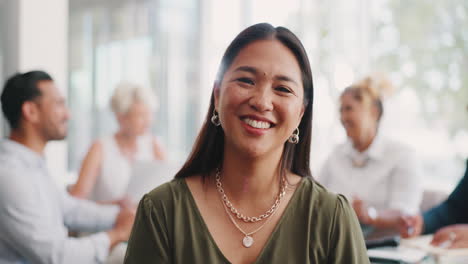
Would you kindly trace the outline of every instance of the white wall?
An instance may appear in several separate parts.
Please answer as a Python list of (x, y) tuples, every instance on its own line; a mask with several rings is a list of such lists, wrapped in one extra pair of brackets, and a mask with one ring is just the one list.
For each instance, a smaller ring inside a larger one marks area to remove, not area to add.
[[(9, 15), (7, 33), (9, 37), (7, 45), (7, 52), (11, 54), (6, 58), (6, 65), (9, 65), (6, 70), (8, 75), (18, 71), (22, 72), (39, 69), (48, 72), (54, 79), (65, 95), (67, 90), (67, 70), (68, 0), (7, 0), (8, 4), (7, 6)], [(63, 184), (68, 181), (67, 170), (67, 147), (65, 141), (49, 143), (46, 149), (46, 156), (51, 174), (58, 184)]]

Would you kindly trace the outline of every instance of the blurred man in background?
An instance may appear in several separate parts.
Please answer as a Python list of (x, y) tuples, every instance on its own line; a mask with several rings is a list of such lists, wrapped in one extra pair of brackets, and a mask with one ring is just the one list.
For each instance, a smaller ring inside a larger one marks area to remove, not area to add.
[[(1, 95), (2, 110), (11, 127), (9, 138), (0, 141), (0, 235), (0, 263), (103, 263), (112, 248), (120, 242), (127, 240), (134, 220), (134, 210), (117, 206), (105, 206), (73, 198), (54, 184), (48, 173), (44, 156), (44, 149), (48, 141), (65, 139), (67, 131), (67, 122), (69, 115), (64, 98), (49, 75), (41, 71), (33, 71), (22, 74), (17, 74), (8, 79)], [(81, 238), (68, 238), (68, 230), (92, 232), (108, 230)]]

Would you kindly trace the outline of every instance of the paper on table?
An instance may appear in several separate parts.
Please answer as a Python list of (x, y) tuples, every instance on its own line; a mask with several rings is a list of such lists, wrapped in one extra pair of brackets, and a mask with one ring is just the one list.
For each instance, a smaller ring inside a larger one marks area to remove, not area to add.
[(408, 239), (401, 239), (400, 244), (404, 246), (409, 247), (421, 249), (427, 252), (438, 255), (464, 256), (468, 256), (468, 249), (447, 249), (445, 248), (432, 246), (430, 243), (432, 240), (433, 235), (426, 235), (422, 236)]
[(468, 263), (468, 249), (449, 249), (438, 247), (433, 246), (429, 243), (432, 241), (432, 235), (427, 235), (408, 239), (403, 239), (400, 241), (400, 245), (405, 247), (409, 247), (419, 249), (424, 251), (435, 256), (439, 263), (464, 264)]
[(427, 255), (425, 251), (413, 248), (401, 247), (384, 247), (380, 248), (376, 248), (367, 250), (369, 258), (376, 258), (401, 261), (408, 263), (414, 263), (422, 261)]

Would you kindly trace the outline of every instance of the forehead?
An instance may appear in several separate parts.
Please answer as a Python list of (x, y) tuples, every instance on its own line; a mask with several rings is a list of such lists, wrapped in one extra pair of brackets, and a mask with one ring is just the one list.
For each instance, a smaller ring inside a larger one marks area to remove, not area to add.
[(241, 50), (233, 62), (228, 71), (232, 71), (241, 66), (250, 66), (258, 69), (267, 74), (280, 74), (288, 76), (297, 80), (300, 80), (301, 76), (301, 70), (298, 62), (292, 51), (278, 40), (259, 40), (249, 44)]
[(340, 96), (340, 102), (344, 104), (358, 104), (359, 102), (359, 101), (355, 99), (354, 94), (351, 92), (348, 91), (344, 93)]
[(130, 105), (128, 112), (136, 112), (149, 111), (151, 110), (149, 106), (144, 102), (140, 100), (134, 100)]

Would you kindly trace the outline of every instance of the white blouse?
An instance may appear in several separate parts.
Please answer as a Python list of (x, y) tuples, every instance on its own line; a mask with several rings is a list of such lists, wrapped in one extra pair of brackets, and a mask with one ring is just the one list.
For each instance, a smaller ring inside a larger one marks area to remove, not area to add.
[[(132, 162), (125, 156), (121, 152), (114, 135), (112, 135), (101, 139), (103, 158), (100, 173), (92, 190), (91, 199), (95, 201), (108, 201), (122, 199), (126, 194), (132, 171)], [(153, 137), (149, 134), (141, 135), (137, 140), (137, 151), (135, 154), (135, 161), (155, 161), (153, 149)]]
[(323, 167), (318, 180), (330, 190), (345, 195), (350, 201), (356, 196), (377, 209), (397, 209), (412, 214), (417, 212), (422, 198), (422, 182), (421, 167), (414, 154), (408, 147), (400, 143), (377, 136), (367, 150), (361, 153), (353, 148), (351, 140), (337, 146), (328, 158)]

